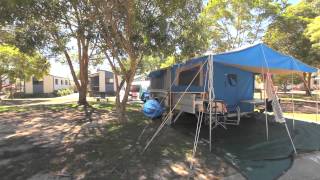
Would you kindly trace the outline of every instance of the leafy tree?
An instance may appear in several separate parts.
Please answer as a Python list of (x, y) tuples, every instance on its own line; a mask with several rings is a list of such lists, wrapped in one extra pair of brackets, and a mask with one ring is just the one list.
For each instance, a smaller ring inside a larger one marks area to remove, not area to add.
[(154, 56), (148, 55), (150, 56), (144, 56), (142, 60), (139, 63), (137, 69), (137, 74), (142, 74), (149, 73), (151, 71), (159, 69), (163, 60), (158, 56)]
[[(276, 18), (274, 22), (269, 25), (266, 33), (263, 40), (264, 42), (273, 48), (283, 53), (291, 55), (296, 58), (301, 60), (307, 64), (316, 65), (318, 64), (320, 59), (320, 55), (319, 51), (315, 51), (312, 46), (312, 43), (308, 37), (307, 37), (305, 32), (308, 25), (317, 16), (317, 12), (311, 3), (303, 1), (297, 4), (289, 6)], [(304, 79), (306, 79), (307, 77), (307, 82), (304, 80), (304, 82), (307, 92), (309, 95), (310, 83), (311, 75), (304, 73)]]
[[(138, 65), (142, 63), (145, 56), (155, 56), (166, 57), (171, 54), (175, 54), (179, 49), (181, 55), (188, 54), (195, 49), (190, 46), (191, 42), (185, 44), (181, 43), (191, 32), (186, 31), (197, 18), (202, 6), (202, 1), (198, 0), (186, 1), (188, 0), (159, 1), (155, 0), (147, 1), (136, 1), (132, 0), (124, 1), (100, 1), (96, 0), (94, 3), (96, 8), (96, 15), (98, 19), (101, 44), (101, 48), (113, 70), (116, 75), (115, 81), (117, 85), (117, 89), (116, 104), (119, 115), (124, 116), (127, 101), (131, 84), (138, 68)], [(124, 97), (120, 101), (119, 90), (125, 89)], [(125, 120), (121, 116), (120, 120)]]
[[(273, 80), (275, 84), (281, 87), (284, 91), (286, 93), (288, 89), (288, 86), (293, 84), (293, 85), (298, 84), (302, 82), (302, 80), (300, 76), (301, 75), (295, 74), (291, 74), (287, 75), (277, 75), (273, 76)], [(292, 86), (291, 88), (293, 88)]]
[[(88, 67), (91, 62), (93, 65), (95, 60), (100, 59), (100, 57), (96, 57), (97, 52), (95, 50), (97, 46), (97, 35), (95, 23), (96, 23), (95, 19), (93, 15), (95, 10), (88, 0), (53, 0), (49, 1), (45, 0), (27, 0), (26, 3), (22, 3), (16, 4), (11, 13), (16, 17), (13, 21), (15, 25), (22, 28), (18, 29), (26, 33), (20, 33), (18, 37), (24, 43), (29, 44), (33, 44), (47, 54), (54, 55), (64, 55), (65, 59), (69, 66), (74, 81), (79, 93), (79, 99), (78, 104), (87, 105), (86, 97), (87, 93), (88, 77)], [(79, 66), (79, 79), (76, 74), (74, 64), (75, 60)], [(72, 52), (76, 52), (77, 56), (73, 60)], [(25, 12), (22, 14), (15, 12)]]
[(176, 58), (174, 56), (170, 56), (167, 58), (166, 59), (163, 63), (162, 62), (160, 67), (162, 68), (166, 68), (171, 66), (175, 64), (176, 62)]
[(305, 32), (306, 34), (309, 38), (312, 43), (312, 48), (314, 48), (316, 50), (320, 50), (320, 16), (317, 17), (311, 21), (311, 23), (307, 25), (306, 31)]
[(11, 82), (15, 82), (17, 78), (18, 79), (23, 80), (28, 80), (33, 76), (39, 78), (40, 78), (45, 74), (47, 74), (50, 67), (48, 60), (44, 58), (44, 57), (37, 53), (34, 53), (31, 55), (26, 54), (22, 52), (17, 48), (13, 46), (7, 45), (0, 45), (0, 92), (2, 89), (2, 81), (7, 79)]
[(203, 22), (207, 23), (208, 30), (211, 35), (211, 41), (212, 49), (216, 52), (224, 52), (228, 50), (240, 47), (244, 45), (251, 44), (260, 41), (265, 31), (265, 25), (269, 23), (275, 16), (281, 8), (281, 4), (268, 0), (254, 0), (250, 1), (236, 0), (210, 0), (201, 15)]

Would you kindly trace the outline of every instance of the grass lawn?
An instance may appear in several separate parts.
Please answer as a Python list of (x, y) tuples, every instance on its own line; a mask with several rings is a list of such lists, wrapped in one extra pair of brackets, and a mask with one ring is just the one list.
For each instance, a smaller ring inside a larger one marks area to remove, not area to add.
[(293, 119), (305, 121), (310, 122), (320, 123), (320, 113), (317, 117), (317, 114), (313, 114), (299, 113), (293, 113), (295, 114), (289, 113), (284, 113), (284, 116), (289, 119), (290, 119), (294, 118)]

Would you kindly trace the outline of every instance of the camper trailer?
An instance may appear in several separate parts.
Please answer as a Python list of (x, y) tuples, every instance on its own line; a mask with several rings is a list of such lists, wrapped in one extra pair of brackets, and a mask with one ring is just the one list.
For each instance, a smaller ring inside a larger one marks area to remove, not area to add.
[[(194, 114), (197, 112), (206, 110), (205, 103), (208, 99), (211, 91), (211, 95), (214, 100), (224, 104), (222, 110), (229, 112), (235, 112), (239, 111), (244, 113), (253, 111), (255, 103), (262, 102), (254, 99), (255, 74), (261, 74), (265, 75), (291, 73), (314, 72), (317, 70), (305, 64), (298, 60), (275, 51), (264, 44), (256, 44), (256, 45), (241, 49), (221, 54), (211, 55), (204, 56), (192, 59), (180, 64), (176, 64), (171, 67), (154, 71), (149, 74), (150, 82), (150, 92), (152, 97), (158, 99), (168, 109), (173, 108), (176, 104), (176, 110)], [(210, 64), (212, 64), (212, 70), (208, 69)], [(212, 89), (208, 86), (212, 84)]]
[[(208, 70), (207, 63), (208, 56), (202, 57), (190, 60), (183, 64), (177, 64), (169, 68), (158, 70), (149, 74), (151, 84), (150, 89), (151, 97), (163, 102), (164, 106), (169, 109), (177, 105), (175, 113), (183, 112), (195, 114), (206, 109), (206, 102), (208, 99), (208, 83), (204, 82), (208, 80), (207, 73)], [(226, 106), (221, 109), (213, 109), (218, 111), (226, 110), (233, 113), (238, 116), (247, 112), (253, 111), (253, 104), (241, 103), (242, 100), (248, 100), (253, 99), (254, 89), (254, 73), (242, 70), (241, 69), (219, 63), (213, 62), (213, 84), (215, 100), (218, 106)], [(177, 102), (181, 98), (180, 103)], [(183, 99), (181, 97), (183, 93)]]
[[(226, 125), (239, 125), (242, 115), (253, 112), (256, 105), (264, 105), (265, 110), (268, 104), (271, 104), (274, 115), (276, 121), (286, 124), (275, 88), (272, 82), (271, 74), (288, 74), (308, 72), (312, 73), (317, 71), (317, 69), (307, 65), (292, 57), (280, 53), (261, 43), (252, 46), (220, 54), (213, 54), (192, 59), (180, 64), (176, 64), (171, 67), (151, 72), (149, 75), (150, 81), (150, 91), (151, 97), (158, 100), (167, 110), (166, 114), (159, 129), (162, 129), (164, 123), (175, 122), (181, 113), (190, 113), (198, 116), (198, 121), (203, 119), (209, 126), (209, 133), (210, 151), (211, 149), (211, 131), (213, 127), (221, 126), (226, 129)], [(254, 99), (254, 82), (256, 74), (261, 74), (263, 78), (265, 99), (261, 100)], [(268, 118), (266, 113), (266, 135), (268, 140)], [(147, 147), (155, 136), (147, 143)], [(290, 133), (287, 127), (287, 132), (290, 138)]]

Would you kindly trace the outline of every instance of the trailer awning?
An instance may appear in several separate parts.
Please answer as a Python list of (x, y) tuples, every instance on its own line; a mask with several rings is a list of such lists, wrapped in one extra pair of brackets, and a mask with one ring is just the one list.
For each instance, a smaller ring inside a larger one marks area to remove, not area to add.
[(263, 43), (261, 43), (245, 48), (229, 52), (213, 55), (213, 61), (232, 66), (248, 71), (259, 73), (266, 73), (268, 72), (277, 74), (281, 74), (295, 72), (317, 72), (317, 69), (306, 64), (290, 56), (285, 55), (274, 50)]

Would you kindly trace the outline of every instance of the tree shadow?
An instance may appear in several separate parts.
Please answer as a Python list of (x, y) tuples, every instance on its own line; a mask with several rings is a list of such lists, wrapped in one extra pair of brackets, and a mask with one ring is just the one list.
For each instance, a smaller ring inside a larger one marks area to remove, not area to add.
[[(63, 177), (69, 179), (79, 178), (88, 179), (157, 179), (161, 178), (172, 179), (183, 179), (189, 176), (196, 178), (205, 177), (209, 179), (214, 179), (227, 172), (226, 166), (215, 156), (207, 151), (207, 146), (200, 143), (194, 172), (189, 172), (189, 159), (193, 145), (193, 137), (186, 135), (166, 126), (145, 153), (141, 154), (146, 142), (154, 132), (159, 125), (159, 121), (151, 121), (145, 118), (139, 110), (141, 105), (128, 108), (129, 121), (125, 124), (118, 124), (117, 115), (114, 111), (95, 109), (89, 113), (91, 121), (87, 121), (87, 116), (81, 107), (69, 105), (55, 106), (37, 106), (31, 111), (2, 113), (0, 120), (0, 126), (6, 127), (0, 130), (0, 178), (5, 179), (25, 179), (33, 177), (44, 179), (50, 177), (56, 178)], [(109, 108), (113, 105), (106, 104), (99, 106)], [(144, 134), (140, 135), (144, 128)]]

